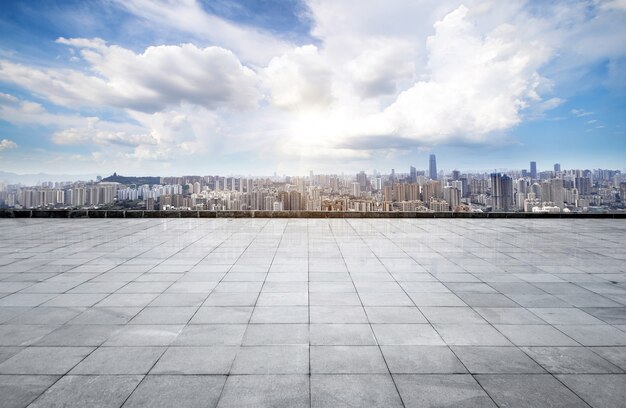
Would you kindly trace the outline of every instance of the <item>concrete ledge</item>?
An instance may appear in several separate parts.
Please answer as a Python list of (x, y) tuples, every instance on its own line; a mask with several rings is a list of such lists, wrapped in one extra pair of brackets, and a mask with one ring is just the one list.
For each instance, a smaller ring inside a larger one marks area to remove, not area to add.
[(80, 210), (68, 209), (46, 210), (28, 210), (4, 209), (0, 212), (0, 218), (341, 218), (366, 218), (370, 219), (383, 218), (490, 218), (500, 219), (511, 218), (598, 218), (605, 219), (609, 218), (626, 219), (626, 212), (618, 213), (567, 213), (553, 214), (531, 213), (460, 213), (444, 212), (434, 213), (412, 212), (336, 212), (314, 211), (198, 211), (176, 210), (167, 211), (155, 210), (151, 211), (145, 210)]

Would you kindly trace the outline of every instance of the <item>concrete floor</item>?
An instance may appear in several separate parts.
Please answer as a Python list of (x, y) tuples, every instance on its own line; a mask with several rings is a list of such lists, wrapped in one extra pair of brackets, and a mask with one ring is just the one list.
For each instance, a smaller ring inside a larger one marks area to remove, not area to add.
[(626, 220), (364, 219), (287, 219), (0, 220), (0, 407), (231, 407), (454, 406), (477, 407), (618, 407), (626, 400)]

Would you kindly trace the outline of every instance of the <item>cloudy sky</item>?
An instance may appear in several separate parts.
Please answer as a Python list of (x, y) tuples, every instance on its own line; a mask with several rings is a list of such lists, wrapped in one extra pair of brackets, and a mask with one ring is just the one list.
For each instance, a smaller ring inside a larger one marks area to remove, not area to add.
[(251, 174), (372, 171), (407, 171), (409, 164), (424, 170), (430, 153), (437, 154), (440, 169), (483, 170), (526, 167), (534, 159), (542, 170), (559, 161), (564, 168), (625, 168), (626, 155), (626, 0), (508, 1), (387, 0), (383, 1), (343, 0), (106, 0), (80, 1), (29, 0), (3, 2), (0, 12), (0, 170), (20, 173), (109, 174)]

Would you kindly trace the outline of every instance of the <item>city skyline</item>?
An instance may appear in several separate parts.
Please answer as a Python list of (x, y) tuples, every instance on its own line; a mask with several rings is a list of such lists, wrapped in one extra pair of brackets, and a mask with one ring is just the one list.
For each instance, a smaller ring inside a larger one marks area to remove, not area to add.
[(394, 1), (383, 4), (321, 0), (181, 2), (132, 0), (128, 1), (8, 2), (0, 12), (0, 171), (22, 174), (178, 174), (222, 172), (234, 174), (305, 174), (313, 168), (321, 172), (353, 172), (362, 169), (390, 169), (425, 163), (433, 152), (439, 157), (438, 168), (484, 170), (523, 168), (530, 159), (546, 167), (558, 162), (564, 167), (625, 169), (626, 136), (624, 68), (626, 64), (626, 9), (621, 1), (539, 2), (438, 1), (426, 2)]

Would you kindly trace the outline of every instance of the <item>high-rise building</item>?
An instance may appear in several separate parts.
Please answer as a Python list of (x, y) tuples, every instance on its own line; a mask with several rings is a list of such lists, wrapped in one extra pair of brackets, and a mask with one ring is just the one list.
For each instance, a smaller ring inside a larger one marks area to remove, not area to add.
[(416, 183), (417, 181), (417, 171), (415, 167), (414, 166), (410, 166), (410, 182), (412, 183)]
[(531, 161), (530, 164), (530, 175), (531, 179), (537, 179), (537, 168), (536, 163), (535, 161)]
[(555, 163), (554, 166), (554, 172), (555, 174), (561, 172), (561, 165), (559, 163)]
[(438, 179), (437, 178), (436, 156), (433, 154), (431, 154), (429, 160), (429, 177), (434, 180)]
[(495, 210), (502, 210), (506, 211), (513, 206), (513, 185), (511, 177), (498, 173), (493, 173), (490, 175), (491, 185), (492, 209)]

